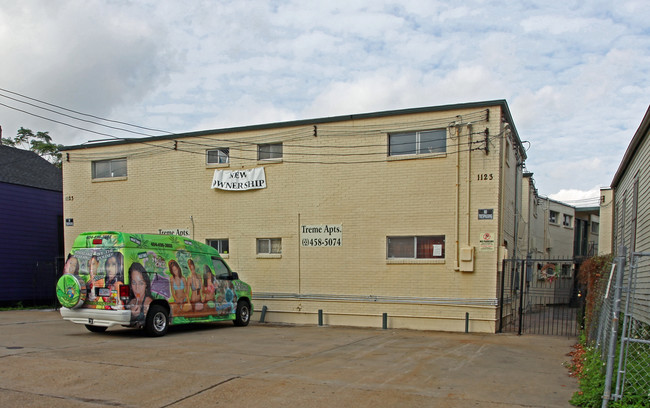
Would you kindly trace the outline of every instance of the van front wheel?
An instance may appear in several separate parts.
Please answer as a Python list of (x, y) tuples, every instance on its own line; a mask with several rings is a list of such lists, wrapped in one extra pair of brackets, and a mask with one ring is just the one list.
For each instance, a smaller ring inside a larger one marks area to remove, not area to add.
[(234, 326), (248, 326), (250, 319), (250, 305), (246, 300), (237, 302), (236, 317), (234, 321)]
[(166, 309), (162, 306), (158, 305), (153, 305), (149, 307), (149, 312), (148, 312), (145, 326), (145, 330), (148, 335), (154, 337), (159, 337), (165, 335), (168, 329), (168, 313)]

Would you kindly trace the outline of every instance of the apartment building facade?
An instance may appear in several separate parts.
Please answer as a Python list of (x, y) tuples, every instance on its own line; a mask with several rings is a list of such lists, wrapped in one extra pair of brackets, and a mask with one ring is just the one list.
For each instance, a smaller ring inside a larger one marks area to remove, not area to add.
[(497, 322), (498, 284), (503, 259), (517, 252), (524, 253), (515, 240), (520, 203), (522, 168), (526, 155), (505, 100), (388, 111), (203, 131), (158, 137), (69, 146), (63, 149), (64, 206), (66, 250), (80, 232), (117, 230), (138, 233), (176, 233), (209, 243), (218, 249), (233, 269), (252, 286), (256, 311), (266, 306), (265, 321), (316, 324), (319, 315), (326, 325), (381, 326), (385, 313), (388, 327), (457, 331), (463, 331), (467, 321), (471, 332), (494, 332)]

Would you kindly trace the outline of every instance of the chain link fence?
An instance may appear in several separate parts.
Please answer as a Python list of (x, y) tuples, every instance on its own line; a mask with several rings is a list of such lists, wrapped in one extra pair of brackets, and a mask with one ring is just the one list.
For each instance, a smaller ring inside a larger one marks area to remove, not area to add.
[(605, 366), (606, 375), (602, 406), (607, 407), (609, 400), (619, 400), (626, 396), (631, 396), (647, 403), (650, 407), (650, 253), (631, 253), (629, 257), (623, 256), (616, 257), (611, 268), (591, 289), (588, 295), (593, 303), (593, 312), (587, 322), (586, 331), (587, 339), (598, 347)]

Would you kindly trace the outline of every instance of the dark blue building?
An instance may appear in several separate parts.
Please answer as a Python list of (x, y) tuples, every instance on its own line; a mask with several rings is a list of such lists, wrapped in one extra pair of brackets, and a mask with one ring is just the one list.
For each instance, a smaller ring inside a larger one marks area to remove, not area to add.
[(63, 220), (62, 175), (61, 170), (36, 154), (30, 151), (0, 145), (0, 304), (13, 304), (19, 302), (26, 304), (54, 302), (58, 265), (63, 257)]

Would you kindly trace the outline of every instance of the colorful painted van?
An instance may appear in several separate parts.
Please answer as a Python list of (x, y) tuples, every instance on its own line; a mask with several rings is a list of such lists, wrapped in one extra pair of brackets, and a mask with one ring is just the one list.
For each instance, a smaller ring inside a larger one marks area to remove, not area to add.
[(251, 287), (239, 279), (237, 273), (233, 272), (215, 249), (205, 244), (183, 237), (172, 235), (133, 234), (118, 232), (87, 232), (78, 236), (75, 240), (64, 269), (64, 273), (57, 283), (57, 296), (62, 306), (60, 312), (64, 320), (85, 325), (91, 332), (102, 332), (114, 325), (142, 328), (151, 336), (161, 336), (166, 333), (170, 324), (223, 321), (232, 320), (236, 326), (247, 326), (253, 311)]

